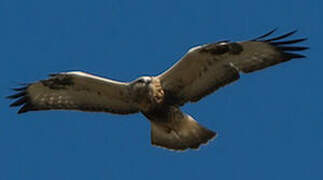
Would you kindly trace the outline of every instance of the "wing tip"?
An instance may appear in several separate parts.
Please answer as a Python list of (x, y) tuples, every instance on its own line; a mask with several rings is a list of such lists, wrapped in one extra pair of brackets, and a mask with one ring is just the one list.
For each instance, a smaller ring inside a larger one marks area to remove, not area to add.
[[(309, 47), (305, 46), (291, 46), (293, 45), (308, 40), (308, 38), (303, 38), (288, 40), (283, 40), (284, 39), (289, 37), (295, 34), (295, 33), (299, 31), (296, 29), (294, 30), (279, 36), (267, 39), (265, 38), (272, 34), (278, 29), (276, 27), (275, 29), (263, 35), (252, 40), (253, 41), (258, 41), (262, 42), (267, 43), (278, 49), (279, 52), (281, 53), (282, 61), (285, 61), (296, 58), (305, 58), (306, 56), (301, 54), (293, 53), (290, 52), (309, 50)], [(281, 40), (282, 40), (284, 41), (278, 41)]]
[(253, 39), (250, 41), (258, 41), (264, 38), (269, 36), (278, 30), (278, 27), (275, 28), (268, 32)]
[(30, 111), (31, 110), (30, 105), (29, 103), (24, 105), (18, 110), (17, 114), (22, 114)]
[(307, 58), (305, 57), (307, 56), (300, 54), (292, 53), (284, 52), (282, 55), (282, 59), (288, 60), (293, 59)]
[(50, 77), (54, 77), (58, 75), (60, 73), (51, 73), (47, 75)]
[(16, 93), (12, 95), (11, 95), (4, 97), (11, 100), (15, 100), (14, 102), (9, 105), (9, 107), (15, 107), (22, 106), (18, 111), (17, 113), (19, 114), (24, 113), (28, 111), (30, 111), (31, 107), (30, 100), (27, 90), (29, 86), (29, 84), (24, 84), (24, 87), (12, 88), (13, 91), (16, 91)]
[[(269, 35), (271, 35), (275, 32), (276, 32), (278, 28), (276, 28), (272, 30), (265, 34), (255, 38), (249, 41), (259, 41), (271, 43), (278, 44), (283, 43), (285, 42), (273, 42), (279, 40), (284, 39), (291, 36), (297, 32), (299, 31), (296, 29), (287, 33), (283, 34), (282, 35), (267, 39), (264, 38), (271, 36)], [(307, 38), (303, 38), (294, 40), (290, 41), (287, 41), (294, 44), (295, 43), (305, 41), (309, 39)]]

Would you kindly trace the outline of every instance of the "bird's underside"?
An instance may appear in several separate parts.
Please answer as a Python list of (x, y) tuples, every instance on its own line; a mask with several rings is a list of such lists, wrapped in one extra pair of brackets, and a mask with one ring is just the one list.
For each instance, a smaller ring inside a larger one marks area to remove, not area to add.
[(70, 72), (55, 74), (48, 79), (28, 84), (24, 87), (13, 89), (19, 93), (7, 97), (16, 100), (9, 106), (22, 106), (17, 113), (24, 113), (29, 111), (50, 110), (75, 110), (93, 112), (105, 112), (119, 114), (143, 113), (151, 122), (151, 144), (174, 150), (197, 149), (201, 144), (205, 144), (217, 134), (202, 126), (189, 115), (181, 111), (179, 107), (188, 102), (195, 102), (222, 87), (239, 79), (240, 72), (247, 73), (263, 69), (270, 66), (291, 60), (306, 57), (294, 52), (308, 49), (305, 47), (292, 45), (307, 39), (281, 40), (295, 33), (295, 31), (274, 38), (264, 39), (275, 31), (272, 31), (264, 35), (249, 41), (233, 42), (225, 41), (207, 44), (190, 49), (176, 64), (160, 75), (153, 77), (141, 77), (129, 83), (116, 81), (81, 72)]

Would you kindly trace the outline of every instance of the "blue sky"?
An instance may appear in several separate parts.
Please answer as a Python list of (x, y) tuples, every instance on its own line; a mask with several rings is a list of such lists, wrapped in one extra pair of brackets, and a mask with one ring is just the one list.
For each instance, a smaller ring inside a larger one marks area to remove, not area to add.
[(155, 75), (165, 70), (178, 60), (190, 48), (196, 45), (225, 39), (236, 40), (250, 39), (278, 27), (277, 33), (285, 33), (298, 28), (297, 38), (308, 37), (308, 41), (303, 44), (312, 48), (305, 52), (308, 58), (294, 61), (251, 74), (243, 75), (239, 81), (222, 89), (195, 104), (188, 104), (182, 109), (189, 113), (202, 124), (217, 132), (219, 137), (198, 151), (187, 151), (181, 154), (150, 146), (150, 124), (142, 115), (119, 116), (101, 113), (90, 113), (57, 111), (28, 113), (21, 115), (16, 114), (17, 109), (7, 107), (11, 101), (4, 99), (0, 101), (2, 109), (0, 125), (0, 180), (30, 179), (34, 180), (81, 179), (141, 179), (145, 178), (162, 179), (258, 179), (266, 180), (281, 179), (323, 179), (322, 165), (323, 153), (322, 66), (322, 15), (323, 2), (319, 0), (263, 1), (203, 0), (199, 1), (183, 0), (178, 1), (166, 0), (161, 1), (99, 0), (88, 1), (80, 0), (29, 0), (0, 0), (0, 33), (1, 85), (0, 92), (1, 98), (12, 94), (11, 87), (16, 87), (17, 83), (35, 81), (46, 78), (49, 73), (73, 70), (81, 70), (117, 80), (128, 81), (142, 75)]

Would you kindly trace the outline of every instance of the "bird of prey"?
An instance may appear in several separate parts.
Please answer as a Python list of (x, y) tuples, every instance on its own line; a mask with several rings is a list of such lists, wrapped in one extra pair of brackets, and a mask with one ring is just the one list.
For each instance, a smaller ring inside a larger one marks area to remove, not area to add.
[(120, 114), (142, 113), (151, 123), (151, 144), (173, 150), (198, 149), (201, 144), (205, 144), (217, 135), (216, 133), (202, 126), (189, 115), (181, 111), (180, 107), (189, 102), (195, 102), (217, 90), (239, 79), (241, 73), (249, 73), (294, 59), (306, 57), (295, 52), (307, 49), (307, 47), (293, 45), (306, 40), (306, 38), (283, 40), (297, 32), (295, 31), (273, 38), (267, 38), (276, 30), (273, 30), (252, 40), (237, 42), (223, 41), (201, 45), (190, 49), (179, 61), (166, 71), (156, 76), (144, 76), (130, 82), (120, 82), (92, 75), (87, 73), (76, 71), (53, 74), (48, 79), (28, 84), (26, 86), (14, 89), (18, 93), (7, 97), (16, 100), (9, 106), (22, 106), (17, 113), (24, 113), (29, 111), (50, 110), (75, 110), (93, 112), (104, 112)]

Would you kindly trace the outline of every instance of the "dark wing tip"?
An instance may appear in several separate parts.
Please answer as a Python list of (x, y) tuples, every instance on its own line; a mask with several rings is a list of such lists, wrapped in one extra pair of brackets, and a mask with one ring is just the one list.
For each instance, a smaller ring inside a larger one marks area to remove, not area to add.
[(17, 100), (10, 104), (10, 107), (13, 107), (22, 106), (17, 113), (20, 114), (29, 111), (31, 108), (31, 102), (29, 97), (27, 91), (29, 85), (26, 85), (26, 86), (18, 88), (12, 88), (12, 90), (17, 91), (17, 93), (6, 97), (6, 98), (11, 99), (15, 99)]
[(61, 73), (52, 73), (47, 76), (51, 77), (54, 77), (60, 74)]
[(294, 53), (290, 53), (284, 52), (282, 55), (283, 61), (284, 59), (287, 60), (299, 58), (305, 58), (306, 56), (299, 54)]
[(304, 46), (291, 46), (298, 43), (303, 42), (307, 40), (307, 38), (293, 39), (294, 40), (279, 41), (277, 40), (281, 40), (291, 36), (297, 32), (297, 30), (293, 30), (293, 31), (287, 33), (280, 36), (275, 37), (268, 39), (263, 39), (266, 37), (272, 34), (276, 29), (275, 29), (264, 35), (254, 39), (251, 41), (258, 41), (268, 43), (278, 49), (281, 53), (283, 60), (287, 60), (295, 58), (303, 58), (307, 56), (301, 55), (302, 54), (291, 53), (291, 51), (295, 52), (296, 51), (301, 51), (309, 49), (308, 47)]
[(309, 47), (301, 46), (280, 46), (279, 49), (283, 51), (301, 51), (309, 49), (307, 48)]
[(24, 91), (29, 87), (27, 86), (23, 86), (25, 87), (16, 88), (12, 88), (12, 90), (17, 91)]
[(272, 45), (276, 45), (276, 46), (280, 45), (293, 44), (294, 44), (305, 41), (308, 39), (306, 38), (300, 38), (302, 39), (298, 39), (285, 41), (271, 42)]
[(265, 34), (262, 35), (251, 40), (253, 41), (257, 41), (262, 39), (270, 35), (276, 31), (277, 31), (278, 28), (274, 28), (274, 29)]
[(28, 104), (24, 104), (23, 107), (21, 107), (17, 113), (18, 114), (26, 113), (27, 112), (31, 110), (32, 108), (30, 107), (32, 107), (30, 103), (26, 103)]
[(14, 99), (22, 97), (26, 95), (26, 91), (23, 91), (19, 92), (15, 94), (8, 96), (5, 97), (8, 99)]
[(294, 30), (292, 31), (287, 33), (280, 36), (265, 40), (263, 41), (267, 42), (271, 42), (277, 40), (283, 39), (288, 37), (296, 33), (297, 31), (298, 30)]

